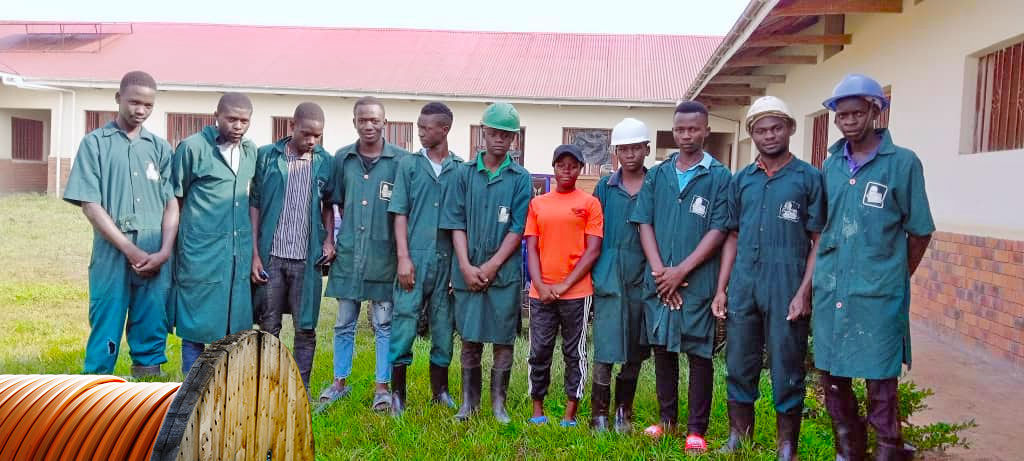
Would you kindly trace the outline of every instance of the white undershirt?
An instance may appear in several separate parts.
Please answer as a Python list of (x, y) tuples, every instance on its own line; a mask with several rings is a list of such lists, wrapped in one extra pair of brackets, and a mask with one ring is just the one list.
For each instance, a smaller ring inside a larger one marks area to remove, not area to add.
[(219, 151), (222, 157), (229, 165), (235, 174), (237, 175), (240, 161), (241, 151), (240, 143), (232, 144), (228, 143), (218, 145)]

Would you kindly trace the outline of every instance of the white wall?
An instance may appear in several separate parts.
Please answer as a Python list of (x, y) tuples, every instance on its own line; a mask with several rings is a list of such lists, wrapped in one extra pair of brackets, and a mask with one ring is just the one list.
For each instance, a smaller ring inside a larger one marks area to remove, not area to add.
[(43, 122), (43, 149), (44, 155), (43, 162), (50, 151), (50, 120), (51, 118), (49, 110), (37, 109), (18, 109), (0, 108), (0, 159), (12, 159), (12, 135), (11, 118), (14, 117), (26, 119), (37, 120)]
[[(1011, 239), (1024, 239), (1024, 213), (1018, 201), (1024, 194), (1020, 177), (1024, 167), (1024, 150), (963, 155), (961, 145), (969, 145), (974, 119), (974, 81), (977, 55), (1024, 36), (1024, 2), (1017, 0), (956, 1), (952, 0), (927, 0), (917, 4), (912, 0), (905, 0), (902, 14), (847, 15), (846, 31), (854, 37), (842, 52), (817, 65), (787, 67), (787, 83), (768, 86), (767, 93), (786, 100), (798, 121), (797, 132), (792, 141), (793, 152), (809, 160), (810, 127), (805, 118), (822, 110), (821, 102), (829, 96), (835, 84), (847, 73), (858, 72), (874, 76), (883, 86), (891, 84), (893, 97), (890, 121), (894, 142), (916, 151), (924, 164), (928, 193), (937, 226), (940, 230)], [(830, 143), (840, 137), (838, 130), (830, 124)]]

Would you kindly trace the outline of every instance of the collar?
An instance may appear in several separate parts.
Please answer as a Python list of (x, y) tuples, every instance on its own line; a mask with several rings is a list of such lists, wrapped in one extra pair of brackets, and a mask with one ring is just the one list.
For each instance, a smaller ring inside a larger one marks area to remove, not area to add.
[[(272, 144), (272, 150), (276, 153), (282, 155), (287, 156), (287, 144), (292, 138), (291, 136), (287, 136)], [(315, 145), (312, 151), (306, 154), (309, 157), (300, 157), (303, 158), (311, 159), (317, 156), (329, 156), (328, 154), (321, 145)]]
[[(399, 151), (398, 147), (390, 143), (385, 140), (383, 146), (380, 157), (395, 157)], [(359, 155), (358, 147), (360, 142), (357, 141), (340, 149), (338, 153), (345, 157), (353, 155)]]
[(752, 173), (758, 171), (758, 170), (762, 171), (770, 178), (776, 174), (783, 170), (791, 164), (795, 158), (791, 153), (789, 159), (783, 164), (779, 166), (774, 170), (770, 171), (765, 167), (761, 160), (760, 154), (755, 160), (755, 164), (756, 168), (752, 170)]
[[(876, 150), (876, 154), (881, 155), (888, 155), (896, 152), (896, 147), (892, 140), (891, 134), (889, 130), (885, 128), (875, 130), (875, 134), (881, 137), (881, 140)], [(831, 155), (836, 155), (843, 154), (845, 151), (848, 143), (845, 138), (841, 138), (831, 145), (828, 150)]]
[[(221, 145), (216, 142), (219, 135), (219, 131), (215, 125), (208, 125), (203, 128), (200, 133), (213, 146), (218, 147)], [(248, 139), (244, 135), (237, 145), (239, 149), (243, 154), (248, 150), (248, 146), (252, 142)]]
[(477, 154), (476, 160), (477, 170), (479, 172), (486, 172), (491, 179), (495, 178), (512, 165), (512, 158), (511, 154), (507, 153), (505, 159), (493, 173), (485, 167), (482, 158), (485, 154), (483, 150)]
[[(461, 163), (462, 159), (457, 156), (453, 151), (449, 150), (447, 156), (442, 160), (441, 164), (444, 165), (450, 162), (454, 162)], [(420, 150), (414, 153), (414, 155), (419, 155), (423, 157), (426, 161), (431, 161), (427, 153), (427, 148), (421, 148)]]
[[(117, 125), (116, 120), (112, 120), (103, 126), (101, 132), (103, 136), (111, 136), (116, 133), (126, 133)], [(138, 138), (147, 140), (151, 142), (155, 141), (154, 137), (145, 127), (141, 127)]]
[[(686, 170), (687, 171), (692, 171), (698, 167), (702, 167), (705, 169), (709, 169), (714, 161), (714, 158), (710, 154), (705, 151), (701, 160), (697, 163)], [(671, 167), (678, 172), (678, 168), (676, 168), (676, 160), (680, 154), (678, 151), (670, 157), (671, 163), (670, 161)]]
[[(607, 182), (608, 186), (619, 186), (621, 182), (622, 169), (621, 167), (613, 173), (609, 178)], [(643, 167), (644, 174), (648, 173), (647, 172), (647, 168)]]

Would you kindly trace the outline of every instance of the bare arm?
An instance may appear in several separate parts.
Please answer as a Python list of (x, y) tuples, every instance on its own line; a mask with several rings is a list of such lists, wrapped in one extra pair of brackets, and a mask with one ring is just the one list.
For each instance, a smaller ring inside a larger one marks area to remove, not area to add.
[(322, 209), (321, 214), (322, 225), (324, 226), (325, 234), (323, 244), (324, 250), (324, 254), (327, 255), (329, 249), (329, 256), (328, 261), (333, 261), (335, 256), (334, 241), (334, 207), (329, 203), (325, 202), (321, 202)]
[(168, 200), (165, 206), (161, 226), (162, 234), (161, 249), (156, 253), (147, 255), (141, 262), (135, 264), (133, 268), (136, 272), (145, 277), (156, 275), (159, 271), (161, 266), (166, 263), (172, 253), (176, 237), (180, 214), (177, 200)]
[(697, 246), (680, 264), (666, 269), (661, 275), (655, 275), (655, 280), (657, 284), (659, 293), (663, 298), (672, 294), (681, 286), (685, 286), (685, 279), (694, 269), (702, 264), (719, 250), (726, 237), (726, 233), (717, 229), (711, 229), (706, 233)]
[(522, 234), (518, 233), (511, 232), (507, 233), (498, 249), (492, 257), (480, 267), (484, 274), (485, 280), (487, 284), (492, 283), (498, 270), (503, 263), (516, 252), (520, 251), (520, 245), (522, 241)]
[(660, 252), (658, 248), (652, 224), (641, 223), (639, 225), (639, 234), (643, 251), (646, 258), (652, 270), (655, 275), (660, 274), (665, 269), (661, 259)]
[(254, 283), (261, 284), (267, 283), (268, 279), (264, 277), (265, 271), (264, 264), (259, 253), (258, 244), (259, 246), (260, 226), (261, 220), (259, 214), (259, 209), (251, 206), (249, 210), (252, 232), (253, 250), (251, 264), (251, 279)]
[(806, 260), (806, 268), (801, 283), (790, 304), (787, 320), (792, 321), (811, 314), (811, 288), (816, 260), (816, 255), (819, 244), (820, 233), (810, 233), (811, 242), (811, 247)]
[(909, 275), (913, 275), (921, 262), (932, 237), (931, 234), (920, 236), (916, 236), (908, 234), (908, 263)]
[(485, 288), (488, 282), (484, 282), (484, 277), (480, 268), (472, 265), (468, 256), (468, 240), (465, 230), (456, 230), (451, 230), (454, 250), (459, 266), (461, 272), (467, 286), (471, 291), (479, 291)]
[(539, 256), (538, 237), (534, 235), (530, 235), (526, 237), (527, 256), (527, 268), (531, 279), (531, 283), (536, 290), (540, 301), (546, 303), (553, 301), (556, 297), (551, 285), (549, 285), (543, 281)]
[(721, 265), (718, 280), (716, 293), (712, 303), (712, 312), (715, 317), (724, 319), (727, 314), (727, 290), (737, 253), (738, 235), (737, 231), (731, 231), (727, 237), (722, 248)]
[(404, 290), (409, 291), (414, 287), (415, 281), (415, 268), (411, 259), (408, 244), (408, 216), (401, 214), (394, 214), (394, 231), (396, 244), (397, 262), (397, 277), (399, 284)]
[(585, 235), (585, 251), (573, 269), (563, 281), (553, 287), (555, 296), (558, 297), (578, 282), (582, 278), (588, 274), (599, 257), (601, 252), (601, 247), (602, 237), (591, 235)]

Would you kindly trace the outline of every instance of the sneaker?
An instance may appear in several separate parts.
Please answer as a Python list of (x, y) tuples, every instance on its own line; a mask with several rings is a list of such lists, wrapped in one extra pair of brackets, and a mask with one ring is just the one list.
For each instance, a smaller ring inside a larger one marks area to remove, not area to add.
[(689, 434), (685, 440), (685, 450), (690, 453), (696, 454), (705, 453), (707, 452), (707, 443), (703, 436), (696, 434)]

